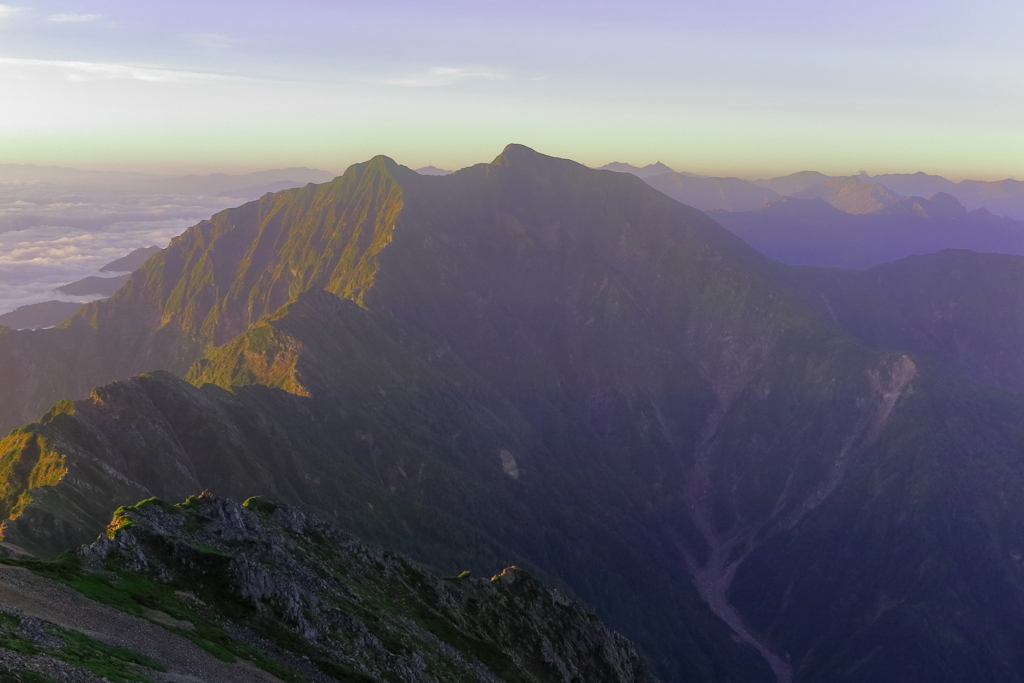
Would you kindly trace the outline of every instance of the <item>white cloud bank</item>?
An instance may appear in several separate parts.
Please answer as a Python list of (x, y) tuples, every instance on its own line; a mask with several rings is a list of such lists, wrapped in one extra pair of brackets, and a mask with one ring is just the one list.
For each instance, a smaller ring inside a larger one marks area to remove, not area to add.
[(98, 297), (69, 297), (55, 293), (54, 288), (92, 275), (110, 277), (110, 273), (100, 273), (99, 269), (107, 263), (128, 253), (136, 248), (150, 246), (166, 246), (170, 240), (198, 221), (197, 219), (171, 219), (173, 220), (124, 222), (112, 224), (97, 232), (58, 226), (43, 226), (0, 234), (0, 314), (13, 310), (23, 305), (54, 299), (80, 301), (92, 300)]
[(15, 58), (0, 58), (0, 67), (27, 68), (39, 68), (65, 71), (69, 78), (80, 80), (91, 78), (100, 79), (128, 79), (153, 82), (172, 83), (198, 83), (231, 80), (231, 77), (215, 74), (175, 70), (154, 66), (125, 64)]

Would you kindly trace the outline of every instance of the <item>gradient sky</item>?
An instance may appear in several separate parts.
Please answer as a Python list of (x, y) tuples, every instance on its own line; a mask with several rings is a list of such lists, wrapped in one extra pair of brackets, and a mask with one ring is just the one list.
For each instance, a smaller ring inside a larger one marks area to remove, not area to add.
[(238, 172), (302, 164), (340, 172), (349, 164), (383, 152), (412, 167), (429, 164), (453, 168), (491, 159), (510, 141), (594, 165), (616, 160), (644, 164), (659, 160), (681, 170), (718, 175), (769, 176), (812, 168), (836, 174), (928, 171), (954, 178), (1024, 178), (1024, 7), (1020, 0), (861, 0), (721, 0), (625, 3), (620, 0), (487, 2), (183, 0), (173, 2), (0, 0), (0, 115), (0, 163), (29, 163), (160, 172)]

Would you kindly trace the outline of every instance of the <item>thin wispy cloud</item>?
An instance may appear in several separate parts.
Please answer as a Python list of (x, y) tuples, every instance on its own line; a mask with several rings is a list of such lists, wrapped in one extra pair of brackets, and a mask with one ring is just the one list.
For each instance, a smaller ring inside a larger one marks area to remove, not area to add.
[(172, 83), (198, 83), (231, 80), (232, 77), (214, 74), (176, 70), (159, 67), (127, 64), (9, 58), (0, 58), (0, 67), (30, 67), (64, 71), (69, 79), (76, 80), (103, 79), (127, 79), (151, 82)]
[(6, 19), (7, 19), (19, 12), (23, 8), (12, 7), (12, 6), (0, 4), (0, 27), (4, 24)]
[(503, 80), (506, 75), (496, 72), (483, 69), (475, 69), (444, 67), (435, 67), (424, 73), (402, 78), (387, 79), (382, 82), (388, 85), (404, 87), (441, 87), (472, 79), (495, 80)]
[(61, 13), (53, 15), (47, 18), (49, 21), (59, 23), (76, 23), (91, 22), (100, 19), (102, 15), (94, 14)]
[(191, 34), (186, 37), (194, 44), (201, 47), (219, 49), (223, 49), (229, 47), (231, 43), (228, 36), (220, 34)]

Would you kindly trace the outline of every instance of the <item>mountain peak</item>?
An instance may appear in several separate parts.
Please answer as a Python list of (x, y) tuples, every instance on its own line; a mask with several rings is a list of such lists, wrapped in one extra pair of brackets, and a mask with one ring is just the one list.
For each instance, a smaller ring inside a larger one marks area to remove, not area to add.
[(862, 179), (856, 176), (836, 178), (828, 178), (819, 183), (793, 194), (797, 198), (810, 199), (819, 198), (848, 213), (856, 214), (876, 212), (901, 200), (903, 196), (896, 193), (879, 183)]
[(507, 166), (530, 161), (536, 160), (542, 157), (549, 158), (527, 146), (516, 143), (509, 143), (503, 150), (500, 155), (492, 161), (492, 165)]
[[(659, 161), (653, 164), (650, 164), (641, 168), (628, 163), (620, 162), (612, 162), (601, 167), (597, 170), (604, 170), (622, 173), (628, 173), (644, 179), (654, 176), (678, 173), (673, 169)], [(687, 173), (680, 173), (679, 175), (690, 177), (698, 177), (693, 174)]]
[(433, 165), (430, 165), (414, 169), (419, 175), (438, 176), (443, 176), (451, 174), (455, 172), (447, 169), (443, 169)]

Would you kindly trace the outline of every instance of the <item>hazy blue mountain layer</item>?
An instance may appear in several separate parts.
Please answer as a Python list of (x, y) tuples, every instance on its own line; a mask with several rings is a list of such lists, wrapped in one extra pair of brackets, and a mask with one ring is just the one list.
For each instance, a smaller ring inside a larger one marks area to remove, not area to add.
[(848, 214), (868, 214), (883, 211), (890, 205), (904, 198), (878, 183), (868, 182), (856, 176), (843, 178), (827, 179), (791, 195), (799, 199), (820, 199)]
[(80, 310), (85, 305), (80, 303), (60, 301), (55, 300), (22, 306), (8, 313), (0, 315), (0, 325), (15, 330), (44, 328), (58, 326)]
[(730, 211), (746, 211), (756, 209), (779, 196), (776, 192), (737, 178), (704, 178), (675, 173), (667, 173), (646, 177), (645, 182), (674, 199), (682, 203), (705, 211), (719, 209)]
[(133, 272), (139, 268), (152, 256), (162, 250), (158, 247), (153, 246), (136, 249), (125, 256), (110, 262), (101, 268), (99, 272)]
[(942, 192), (955, 196), (968, 210), (986, 209), (999, 216), (1007, 216), (1019, 220), (1024, 220), (1024, 181), (1009, 179), (998, 181), (989, 181), (965, 180), (955, 183), (939, 176), (933, 176), (922, 173), (915, 174), (896, 174), (875, 176), (870, 179), (904, 195), (927, 196)]
[(105, 277), (90, 276), (57, 288), (56, 291), (62, 294), (70, 296), (86, 296), (95, 295), (108, 297), (112, 295), (128, 281), (128, 275)]
[[(614, 162), (601, 166), (599, 170), (606, 170), (623, 173), (629, 173), (643, 179), (653, 176), (669, 173), (675, 173), (675, 171), (661, 162), (657, 162), (643, 167), (637, 167), (627, 163), (619, 162)], [(693, 174), (684, 173), (680, 175), (695, 177)]]
[(781, 198), (753, 211), (739, 212), (713, 211), (709, 213), (717, 222), (769, 257), (787, 264), (862, 269), (914, 255), (929, 254), (945, 249), (968, 249), (979, 252), (1024, 255), (1024, 222), (997, 216), (983, 209), (969, 212), (950, 195), (940, 193), (929, 198), (913, 197), (895, 201), (872, 213), (853, 215), (842, 211), (820, 199)]

